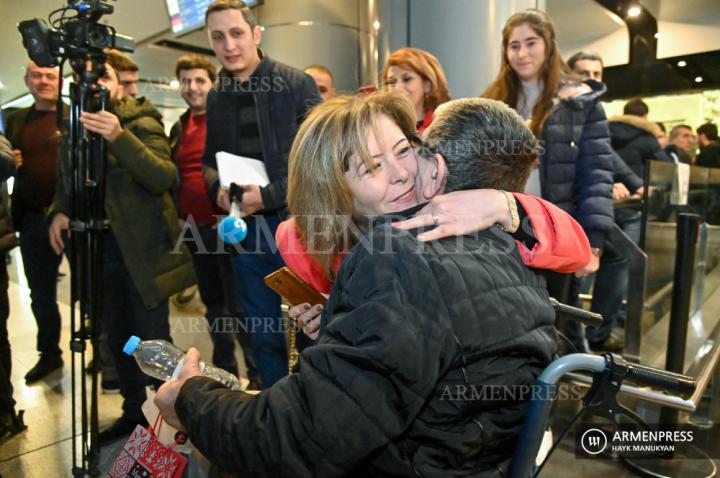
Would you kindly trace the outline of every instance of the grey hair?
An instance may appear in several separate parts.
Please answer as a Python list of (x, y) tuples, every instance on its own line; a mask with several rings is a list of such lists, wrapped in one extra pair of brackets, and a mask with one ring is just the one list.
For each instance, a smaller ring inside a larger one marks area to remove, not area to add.
[(687, 129), (691, 131), (692, 132), (693, 131), (691, 127), (689, 125), (685, 124), (681, 124), (674, 126), (671, 130), (669, 134), (669, 140), (671, 141), (681, 134), (681, 130), (683, 129)]
[(523, 191), (532, 168), (538, 161), (538, 142), (521, 117), (512, 109), (502, 102), (483, 98), (468, 98), (450, 101), (440, 106), (435, 112), (433, 121), (425, 132), (423, 153), (425, 157), (435, 153), (441, 154), (446, 161), (447, 169), (445, 192), (485, 188), (503, 189), (509, 191)]

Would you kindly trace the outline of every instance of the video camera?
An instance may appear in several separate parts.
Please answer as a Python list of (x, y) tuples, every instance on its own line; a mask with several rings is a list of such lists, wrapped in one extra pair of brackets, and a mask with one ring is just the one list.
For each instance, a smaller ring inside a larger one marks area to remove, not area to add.
[[(68, 0), (67, 5), (49, 14), (50, 29), (44, 21), (37, 19), (22, 21), (17, 25), (23, 39), (23, 44), (32, 60), (40, 67), (50, 67), (59, 65), (63, 59), (69, 59), (74, 69), (83, 68), (82, 63), (88, 60), (104, 61), (103, 49), (111, 48), (131, 53), (134, 49), (134, 39), (118, 34), (113, 27), (97, 23), (102, 16), (113, 12), (114, 6), (100, 0)], [(69, 16), (74, 11), (75, 15)]]

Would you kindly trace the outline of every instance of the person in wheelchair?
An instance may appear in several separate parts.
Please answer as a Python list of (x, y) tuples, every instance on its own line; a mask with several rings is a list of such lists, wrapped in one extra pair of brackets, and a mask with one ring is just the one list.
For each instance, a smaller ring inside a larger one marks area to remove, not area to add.
[[(525, 266), (511, 236), (498, 228), (423, 243), (416, 238), (422, 229), (406, 230), (392, 227), (391, 220), (410, 217), (423, 207), (422, 203), (396, 214), (372, 217), (363, 238), (343, 261), (322, 316), (322, 331), (315, 345), (302, 352), (299, 371), (256, 396), (227, 390), (218, 382), (200, 376), (198, 351), (189, 350), (180, 377), (162, 386), (155, 400), (168, 424), (186, 430), (195, 445), (214, 463), (239, 476), (465, 476), (504, 477), (527, 405), (527, 391), (557, 351), (554, 315), (543, 278)], [(518, 114), (499, 101), (466, 98), (441, 105), (425, 135), (423, 151), (445, 165), (444, 192), (481, 188), (521, 191), (537, 158), (537, 141)], [(408, 130), (413, 131), (413, 114), (409, 104), (392, 118), (382, 112), (369, 115), (362, 98), (342, 104), (329, 102), (314, 109), (299, 131), (289, 160), (341, 161), (350, 189), (372, 191), (373, 175), (367, 173), (383, 167), (395, 180), (394, 185), (411, 189), (416, 171), (405, 157)]]

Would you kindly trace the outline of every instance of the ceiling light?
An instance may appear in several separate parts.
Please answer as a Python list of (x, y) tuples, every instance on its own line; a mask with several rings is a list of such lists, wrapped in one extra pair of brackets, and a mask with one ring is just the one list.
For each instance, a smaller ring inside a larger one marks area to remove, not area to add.
[(627, 13), (629, 17), (635, 17), (639, 16), (642, 12), (642, 9), (638, 6), (634, 6), (630, 8), (629, 8)]
[(373, 27), (376, 31), (380, 29), (381, 25), (379, 21), (377, 20), (376, 19), (373, 23)]
[(686, 61), (682, 60), (680, 60), (679, 62), (678, 60), (677, 66), (679, 67), (683, 67), (687, 66), (687, 65)]
[(704, 79), (700, 76), (696, 76), (698, 77), (695, 77), (694, 81), (697, 83), (701, 83), (703, 80)]
[(171, 80), (169, 84), (170, 88), (175, 89), (179, 89), (179, 81), (174, 79), (175, 80)]
[(660, 34), (659, 32), (654, 34), (654, 38), (658, 39), (660, 38)]

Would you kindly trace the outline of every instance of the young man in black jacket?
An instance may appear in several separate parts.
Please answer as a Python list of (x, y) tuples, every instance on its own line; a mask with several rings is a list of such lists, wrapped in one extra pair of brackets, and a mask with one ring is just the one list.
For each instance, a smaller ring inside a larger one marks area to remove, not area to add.
[(720, 168), (720, 140), (718, 137), (718, 130), (717, 126), (709, 122), (700, 126), (697, 130), (698, 145), (701, 150), (696, 159), (696, 164), (699, 166), (715, 168)]
[(264, 284), (263, 278), (284, 265), (275, 245), (274, 236), (286, 208), (287, 178), (287, 159), (297, 129), (310, 108), (321, 101), (313, 79), (301, 71), (270, 59), (258, 48), (261, 41), (262, 31), (251, 11), (239, 0), (217, 0), (206, 9), (206, 24), (211, 45), (222, 66), (216, 89), (208, 94), (207, 115), (207, 132), (203, 162), (205, 180), (211, 196), (224, 211), (231, 209), (228, 190), (220, 187), (215, 153), (222, 151), (262, 161), (269, 177), (268, 185), (244, 184), (240, 207), (248, 225), (247, 237), (242, 244), (244, 250), (233, 259), (241, 305), (247, 317), (247, 325), (253, 340), (254, 356), (264, 387), (268, 387), (287, 374), (287, 353), (281, 318), (280, 297)]
[[(552, 359), (557, 346), (553, 312), (543, 278), (525, 267), (510, 235), (497, 228), (420, 244), (416, 236), (420, 230), (407, 231), (391, 227), (392, 216), (378, 216), (365, 238), (345, 257), (322, 317), (321, 333), (316, 344), (302, 352), (299, 371), (257, 396), (227, 390), (220, 383), (199, 376), (197, 350), (189, 351), (179, 380), (162, 385), (155, 400), (170, 425), (186, 428), (194, 444), (219, 466), (241, 476), (437, 476), (504, 477), (524, 415), (532, 384)], [(448, 102), (435, 111), (434, 123), (425, 131), (428, 149), (448, 166), (444, 192), (482, 187), (521, 191), (537, 158), (537, 142), (521, 118), (503, 103), (485, 99), (467, 99)], [(344, 156), (332, 143), (344, 126), (320, 109), (303, 128), (326, 132), (318, 142), (317, 155), (327, 157), (329, 150)], [(313, 146), (298, 145), (295, 160), (302, 161)], [(406, 218), (421, 209), (422, 205), (395, 215)], [(384, 155), (369, 151), (373, 158)]]

